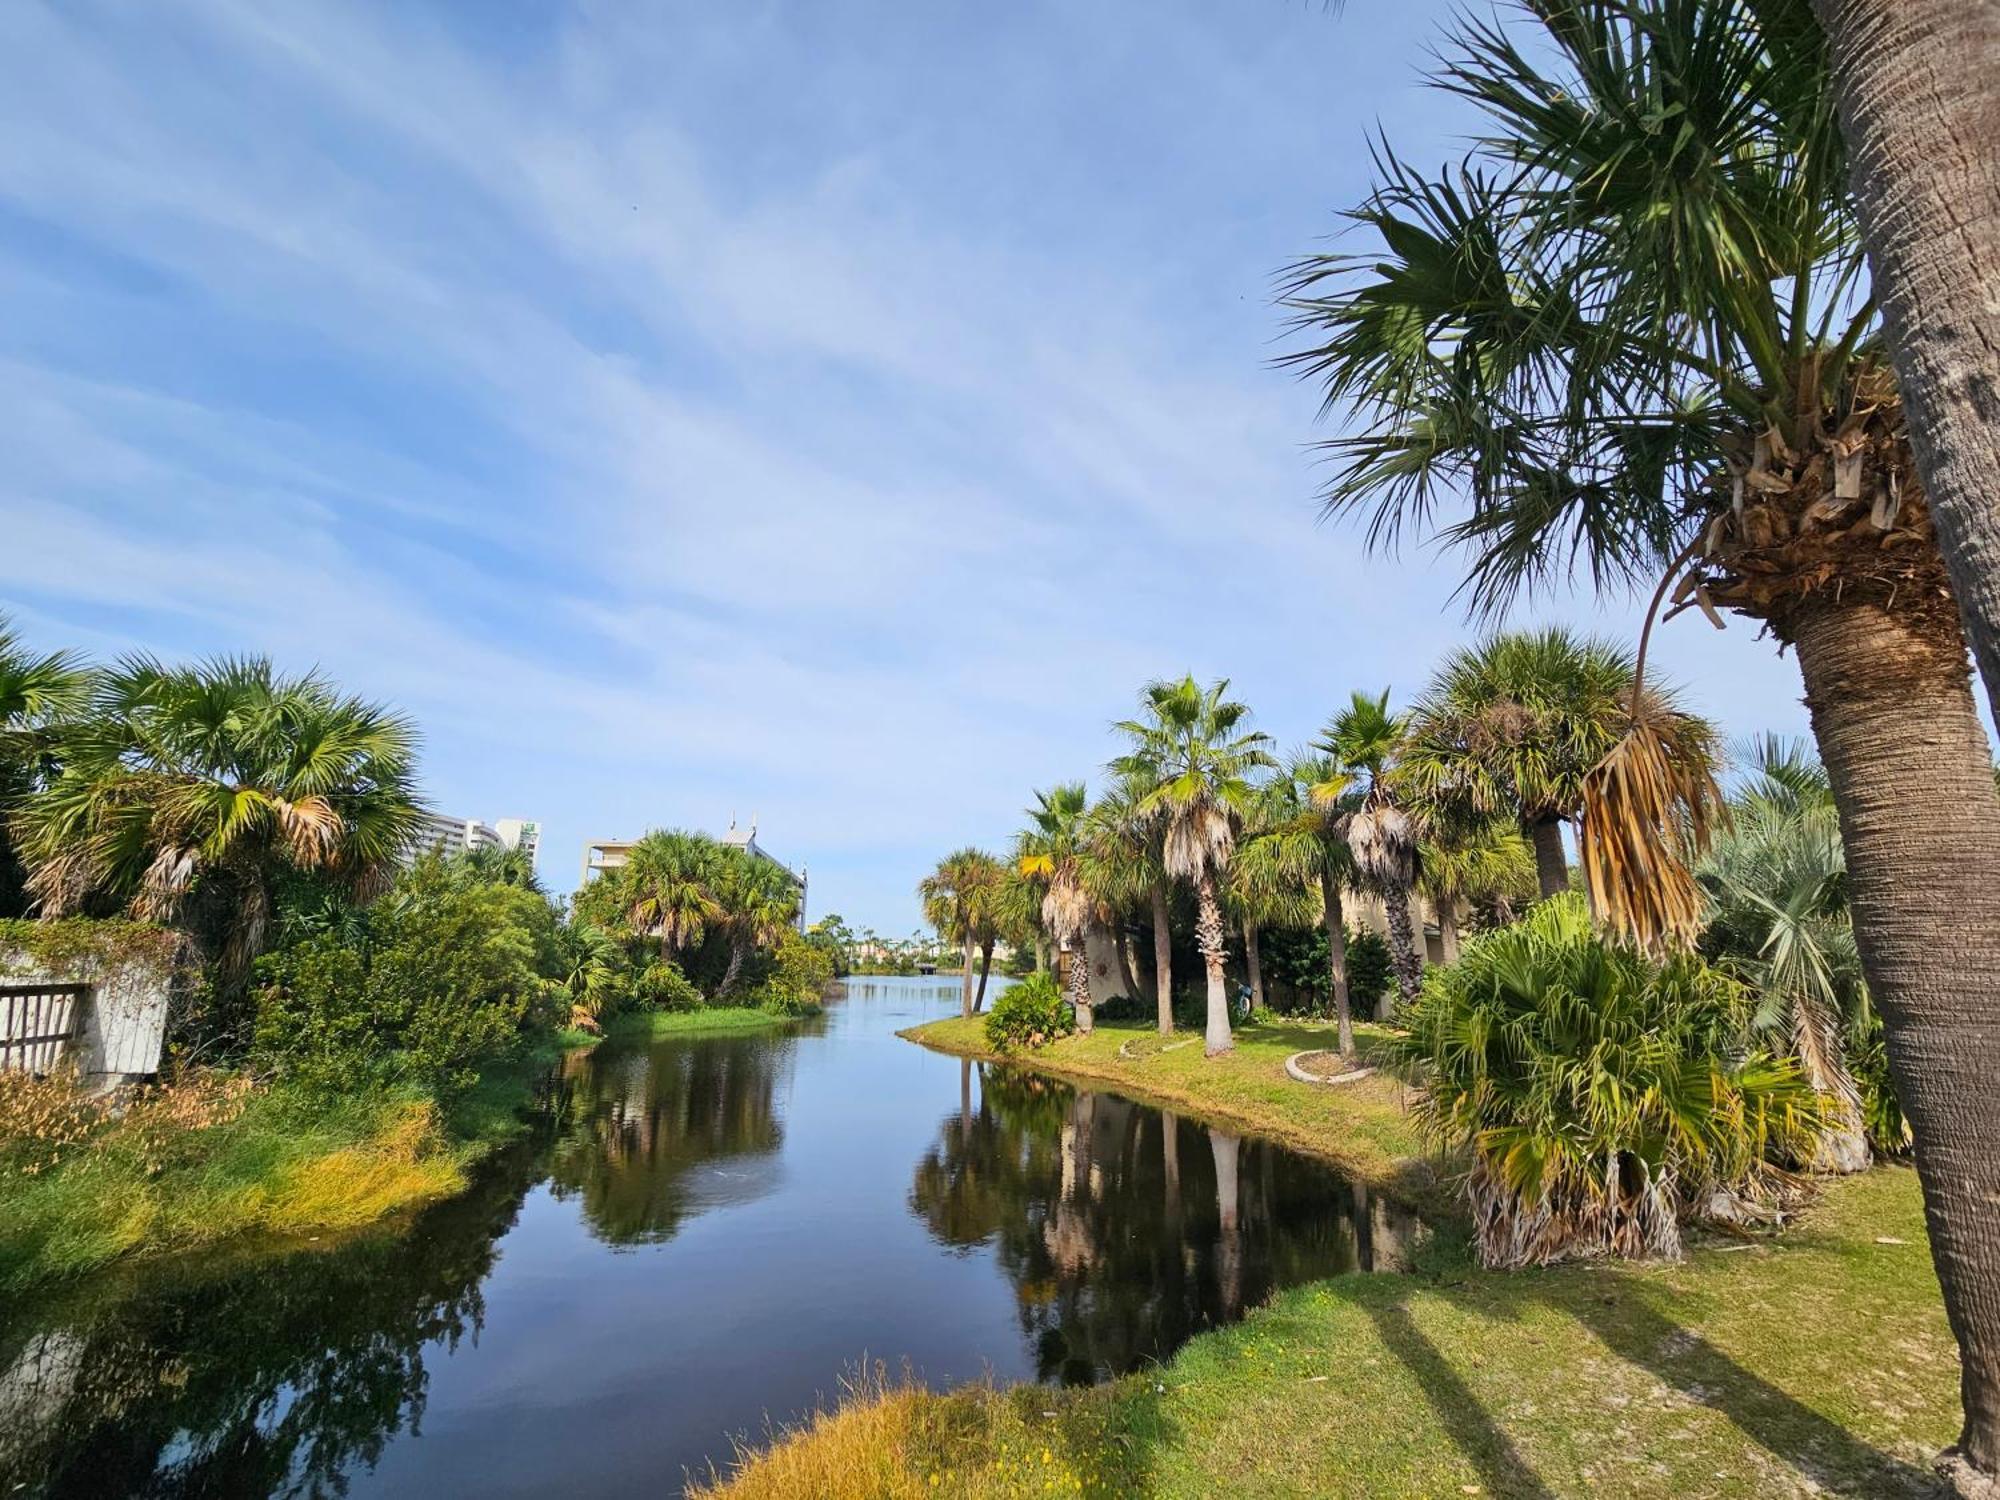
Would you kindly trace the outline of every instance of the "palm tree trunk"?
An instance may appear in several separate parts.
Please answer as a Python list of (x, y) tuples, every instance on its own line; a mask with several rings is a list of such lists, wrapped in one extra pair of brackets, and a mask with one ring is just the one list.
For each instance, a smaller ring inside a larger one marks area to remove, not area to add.
[(1078, 1034), (1089, 1035), (1094, 1029), (1092, 1002), (1089, 981), (1089, 963), (1085, 936), (1080, 932), (1076, 938), (1074, 948), (1067, 954), (1069, 959), (1065, 981), (1066, 997), (1071, 1005), (1076, 1018), (1076, 1026)]
[(973, 1014), (983, 1011), (984, 998), (988, 983), (994, 946), (993, 940), (989, 939), (982, 943), (980, 949), (981, 959), (977, 987), (973, 1001)]
[[(1392, 961), (1398, 992), (1405, 1003), (1414, 1002), (1421, 985), (1421, 965), (1415, 951), (1408, 890), (1404, 888), (1385, 892), (1384, 897)], [(1385, 995), (1382, 1005), (1386, 1008), (1389, 1003)]]
[(1049, 969), (1049, 946), (1046, 937), (1038, 932), (1034, 938), (1035, 958), (1035, 968), (1037, 973), (1046, 973)]
[(1231, 1050), (1233, 1043), (1229, 1019), (1225, 973), (1226, 953), (1222, 918), (1212, 873), (1204, 870), (1197, 880), (1197, 943), (1202, 954), (1206, 971), (1207, 1010), (1204, 1054), (1212, 1057)]
[(1327, 939), (1330, 992), (1337, 1020), (1338, 1049), (1343, 1058), (1352, 1059), (1355, 1055), (1348, 976), (1344, 915), (1338, 878), (1330, 872), (1322, 874), (1323, 920)]
[(1121, 981), (1126, 994), (1135, 1000), (1139, 997), (1140, 989), (1135, 974), (1130, 949), (1130, 936), (1121, 923), (1120, 927), (1111, 934), (1120, 969)]
[(1531, 820), (1527, 829), (1533, 845), (1541, 897), (1545, 899), (1569, 890), (1569, 873), (1561, 820), (1553, 816)]
[(975, 943), (969, 934), (962, 944), (961, 1002), (963, 1018), (970, 1019), (974, 1013), (974, 963)]
[(1171, 1036), (1173, 1024), (1170, 911), (1165, 884), (1156, 884), (1151, 894), (1153, 915), (1154, 952), (1158, 1031), (1163, 1036)]
[(2000, 520), (1991, 504), (1992, 476), (2000, 470), (2000, 420), (1996, 420), (1995, 371), (2000, 342), (2000, 114), (1995, 108), (1994, 79), (2000, 76), (2000, 32), (1990, 7), (1953, 0), (1813, 0), (1830, 42), (1834, 79), (1861, 231), (1909, 424), (1916, 464), (1990, 701), (2000, 701)]
[(1252, 1013), (1265, 1009), (1265, 994), (1262, 974), (1258, 926), (1247, 919), (1244, 924), (1245, 954), (1248, 981), (1251, 992)]
[(740, 936), (732, 939), (729, 960), (717, 992), (718, 995), (728, 994), (733, 990), (740, 977), (747, 955), (747, 941)]
[(1440, 930), (1441, 954), (1443, 964), (1448, 965), (1456, 963), (1460, 955), (1459, 904), (1458, 897), (1446, 897), (1437, 903), (1437, 913)]
[(1884, 1020), (1892, 1078), (1913, 1132), (1932, 1251), (1949, 1321), (1959, 1345), (1965, 1426), (1955, 1455), (1962, 1493), (2000, 1476), (2000, 1213), (2000, 1009), (2000, 799), (1995, 796), (1991, 754), (1972, 698), (1962, 642), (1954, 625), (1921, 621), (1916, 603), (1897, 614), (1865, 601), (1803, 609), (1793, 629), (1812, 722), (1840, 814), (1856, 940), (1869, 991)]

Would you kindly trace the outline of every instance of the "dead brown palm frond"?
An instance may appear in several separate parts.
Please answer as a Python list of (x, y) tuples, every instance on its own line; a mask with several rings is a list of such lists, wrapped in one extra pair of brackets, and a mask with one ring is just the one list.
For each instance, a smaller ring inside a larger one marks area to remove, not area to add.
[(1727, 805), (1715, 776), (1713, 732), (1702, 720), (1667, 708), (1659, 695), (1646, 692), (1645, 669), (1651, 633), (1671, 584), (1698, 552), (1698, 543), (1690, 543), (1668, 567), (1649, 602), (1636, 655), (1625, 735), (1584, 778), (1579, 834), (1581, 861), (1592, 909), (1598, 921), (1630, 938), (1644, 952), (1659, 958), (1674, 950), (1692, 951), (1700, 932), (1704, 903), (1690, 866), (1707, 851), (1717, 829), (1728, 825)]

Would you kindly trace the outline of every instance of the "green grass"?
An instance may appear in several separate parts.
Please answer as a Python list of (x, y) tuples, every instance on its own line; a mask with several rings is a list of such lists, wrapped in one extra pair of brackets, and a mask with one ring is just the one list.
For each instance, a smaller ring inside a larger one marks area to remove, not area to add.
[[(1931, 1268), (1915, 1174), (1894, 1166), (1832, 1183), (1801, 1224), (1777, 1240), (1706, 1241), (1678, 1265), (1593, 1264), (1515, 1273), (1485, 1273), (1460, 1264), (1435, 1276), (1347, 1276), (1288, 1291), (1238, 1325), (1197, 1337), (1161, 1368), (1089, 1391), (873, 1392), (751, 1461), (722, 1492), (732, 1497), (1101, 1494), (1374, 1497), (1491, 1496), (1768, 1497), (1832, 1493), (1877, 1497), (1937, 1495), (1928, 1464), (1958, 1430), (1957, 1358)], [(1326, 1042), (1319, 1027), (1281, 1024), (1246, 1027), (1232, 1056), (1204, 1064), (1197, 1044), (1163, 1053), (1142, 1028), (1108, 1027), (1017, 1059), (1037, 1069), (1098, 1083), (1283, 1139), (1383, 1182), (1424, 1180), (1405, 1155), (1416, 1143), (1393, 1086), (1382, 1079), (1326, 1090), (1285, 1079), (1283, 1057)], [(950, 1020), (905, 1033), (941, 1049), (987, 1056), (976, 1023)]]
[(648, 1012), (630, 1013), (613, 1018), (605, 1028), (604, 1039), (656, 1038), (715, 1032), (749, 1031), (779, 1027), (799, 1019), (759, 1008), (725, 1006), (678, 1012)]

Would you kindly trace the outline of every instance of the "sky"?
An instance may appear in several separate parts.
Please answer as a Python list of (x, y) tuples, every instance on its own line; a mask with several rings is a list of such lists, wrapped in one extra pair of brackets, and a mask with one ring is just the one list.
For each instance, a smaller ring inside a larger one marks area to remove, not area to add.
[[(254, 651), (401, 708), (421, 726), (426, 799), (451, 816), (541, 820), (543, 877), (559, 892), (575, 884), (585, 840), (758, 820), (760, 844), (811, 875), (811, 910), (897, 934), (917, 925), (916, 879), (953, 846), (1005, 847), (1035, 787), (1096, 775), (1148, 678), (1225, 676), (1283, 747), (1303, 745), (1354, 687), (1414, 694), (1445, 651), (1478, 635), (1450, 595), (1461, 574), (1451, 555), (1370, 556), (1357, 530), (1318, 518), (1315, 392), (1272, 363), (1290, 345), (1273, 286), (1286, 262), (1325, 246), (1368, 185), (1371, 130), (1425, 164), (1456, 156), (1472, 121), (1421, 81), (1446, 6), (1285, 0), (1029, 0), (1012, 5), (854, 0), (102, 3), (14, 0), (0, 14), (0, 606), (36, 647), (185, 658)], [(1796, 668), (1741, 620), (1720, 635), (1686, 615), (1656, 638), (1662, 668), (1732, 735), (1805, 729)], [(1632, 637), (1641, 603), (1554, 595), (1519, 608), (1509, 623), (1567, 622)]]

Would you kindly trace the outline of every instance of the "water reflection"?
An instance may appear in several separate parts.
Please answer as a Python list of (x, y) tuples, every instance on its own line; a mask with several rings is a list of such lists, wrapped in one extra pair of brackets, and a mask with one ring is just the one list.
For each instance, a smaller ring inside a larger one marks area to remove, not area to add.
[(960, 1107), (916, 1166), (910, 1206), (937, 1240), (964, 1255), (991, 1244), (1012, 1285), (1040, 1379), (1072, 1383), (1100, 1381), (1165, 1356), (1195, 1332), (1233, 1319), (1280, 1287), (1349, 1270), (1401, 1269), (1418, 1228), (1413, 1217), (1310, 1160), (1130, 1102), (1003, 1068), (980, 1069), (979, 1104), (972, 1105), (973, 1067), (961, 1071)]
[(558, 1198), (579, 1198), (584, 1220), (599, 1238), (613, 1245), (656, 1243), (670, 1238), (690, 1214), (762, 1197), (778, 1180), (783, 1133), (774, 1100), (791, 1055), (790, 1039), (759, 1036), (710, 1040), (694, 1047), (672, 1041), (572, 1055), (565, 1063), (556, 1106), (562, 1129), (551, 1159), (551, 1189)]
[(448, 1355), (482, 1323), (481, 1284), (493, 1266), (493, 1246), (517, 1214), (527, 1180), (517, 1161), (498, 1166), (471, 1192), (424, 1215), (409, 1235), (373, 1234), (329, 1253), (292, 1257), (275, 1276), (266, 1258), (239, 1255), (235, 1267), (188, 1278), (155, 1273), (126, 1285), (85, 1288), (32, 1329), (0, 1336), (0, 1492), (53, 1496), (343, 1496), (353, 1466), (374, 1464), (392, 1437), (420, 1426), (428, 1383), (425, 1359)]

